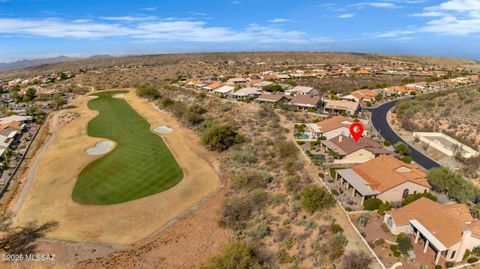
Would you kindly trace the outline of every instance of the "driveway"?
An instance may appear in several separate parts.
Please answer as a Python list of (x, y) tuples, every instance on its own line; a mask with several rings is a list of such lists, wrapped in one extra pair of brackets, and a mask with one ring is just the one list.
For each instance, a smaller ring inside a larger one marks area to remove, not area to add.
[(426, 156), (412, 147), (396, 134), (390, 126), (387, 121), (387, 114), (390, 109), (396, 105), (397, 101), (396, 100), (381, 105), (375, 108), (368, 109), (372, 113), (371, 118), (372, 124), (379, 134), (385, 139), (389, 141), (393, 144), (400, 141), (405, 143), (409, 146), (411, 153), (412, 158), (414, 162), (418, 164), (427, 170), (433, 168), (441, 166), (435, 161)]

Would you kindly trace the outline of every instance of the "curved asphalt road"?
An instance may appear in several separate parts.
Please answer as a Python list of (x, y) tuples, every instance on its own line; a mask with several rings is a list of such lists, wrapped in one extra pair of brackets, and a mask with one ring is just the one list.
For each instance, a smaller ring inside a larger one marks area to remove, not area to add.
[(413, 161), (421, 166), (427, 170), (433, 168), (441, 166), (435, 161), (426, 156), (409, 145), (395, 133), (389, 125), (387, 121), (387, 114), (390, 109), (398, 102), (396, 101), (392, 101), (368, 110), (372, 113), (371, 118), (372, 124), (377, 131), (385, 139), (391, 142), (392, 145), (399, 141), (406, 143), (410, 147), (411, 154)]

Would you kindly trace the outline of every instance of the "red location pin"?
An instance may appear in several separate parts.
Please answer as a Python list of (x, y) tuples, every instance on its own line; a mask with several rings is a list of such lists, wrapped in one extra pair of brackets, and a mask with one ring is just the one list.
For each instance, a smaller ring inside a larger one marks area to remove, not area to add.
[(364, 128), (361, 123), (357, 122), (354, 123), (349, 127), (350, 133), (354, 139), (354, 140), (358, 142), (362, 135), (364, 130)]

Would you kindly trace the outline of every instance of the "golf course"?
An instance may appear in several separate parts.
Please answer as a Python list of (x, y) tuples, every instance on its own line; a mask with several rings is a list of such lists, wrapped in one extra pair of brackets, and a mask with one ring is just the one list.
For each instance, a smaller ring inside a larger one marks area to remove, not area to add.
[(113, 95), (125, 93), (125, 91), (112, 91), (93, 94), (98, 97), (88, 102), (88, 108), (100, 112), (97, 116), (88, 122), (87, 129), (87, 134), (92, 137), (103, 138), (113, 141), (116, 145), (110, 152), (88, 164), (80, 173), (73, 189), (72, 198), (76, 203), (91, 205), (102, 205), (117, 204), (141, 198), (159, 193), (173, 187), (182, 180), (183, 174), (182, 170), (161, 137), (150, 131), (150, 124), (140, 115), (122, 98), (114, 98)]

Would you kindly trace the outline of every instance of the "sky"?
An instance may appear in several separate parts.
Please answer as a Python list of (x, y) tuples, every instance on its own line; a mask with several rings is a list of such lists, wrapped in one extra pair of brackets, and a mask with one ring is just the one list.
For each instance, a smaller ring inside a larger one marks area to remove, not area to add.
[(39, 0), (0, 0), (0, 62), (8, 62), (25, 59), (52, 57), (60, 55), (79, 57), (108, 54), (114, 56), (138, 54), (227, 51), (340, 51), (458, 57), (480, 60), (480, 0), (442, 0), (438, 1), (418, 0), (329, 1), (309, 0), (294, 1), (274, 0), (175, 0), (149, 1), (109, 0), (79, 0), (61, 1)]

